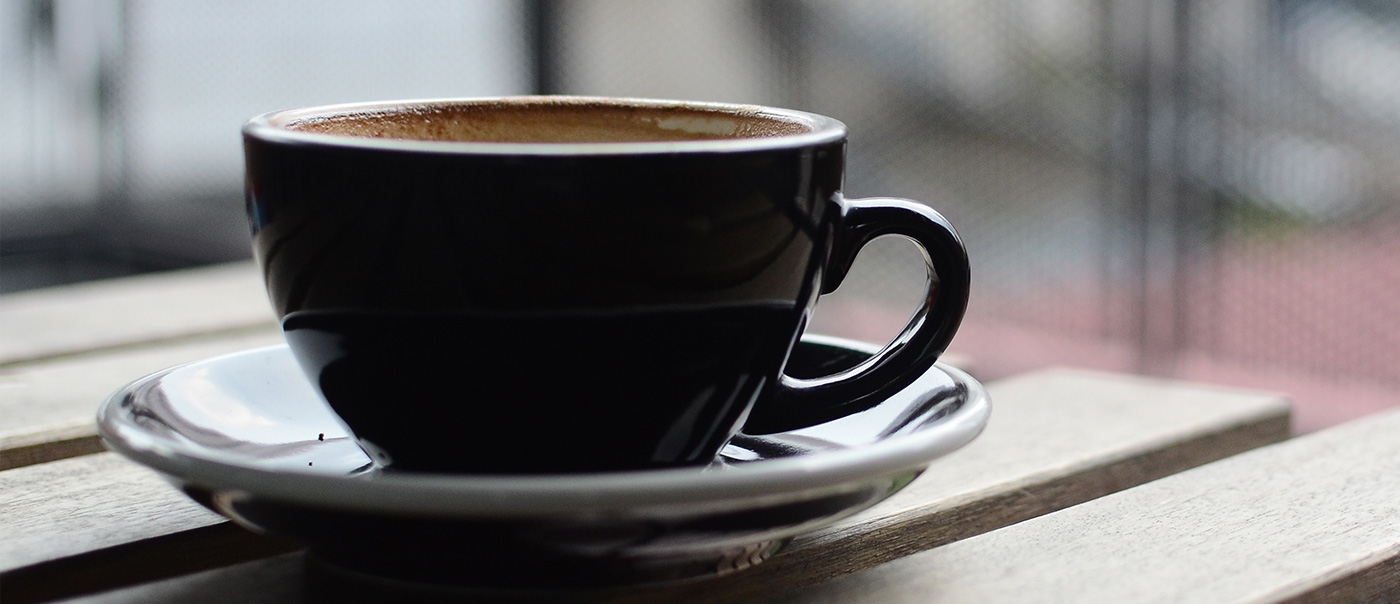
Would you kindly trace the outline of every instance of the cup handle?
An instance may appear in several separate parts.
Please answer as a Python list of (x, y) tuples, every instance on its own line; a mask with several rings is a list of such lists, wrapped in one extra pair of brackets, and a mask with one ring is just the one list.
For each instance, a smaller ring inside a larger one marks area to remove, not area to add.
[(878, 353), (852, 368), (821, 378), (801, 379), (783, 375), (775, 396), (753, 410), (742, 432), (753, 435), (789, 431), (822, 423), (869, 409), (891, 394), (907, 386), (932, 367), (949, 344), (963, 319), (969, 294), (970, 270), (967, 252), (955, 230), (945, 218), (929, 207), (909, 200), (889, 198), (844, 199), (837, 204), (842, 215), (825, 268), (821, 294), (832, 293), (847, 274), (860, 249), (875, 238), (886, 235), (899, 235), (914, 241), (923, 251), (928, 277), (924, 301), (901, 333)]

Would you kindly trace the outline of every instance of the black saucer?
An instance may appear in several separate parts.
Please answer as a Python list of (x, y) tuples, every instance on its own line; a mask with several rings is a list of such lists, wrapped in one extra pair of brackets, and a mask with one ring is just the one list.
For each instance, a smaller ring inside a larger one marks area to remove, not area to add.
[[(484, 476), (391, 472), (377, 469), (311, 387), (286, 348), (278, 346), (219, 357), (166, 370), (136, 381), (113, 394), (99, 410), (98, 426), (109, 447), (165, 474), (197, 501), (247, 527), (306, 542), (316, 559), (344, 571), (406, 581), (505, 590), (576, 590), (694, 579), (742, 570), (775, 555), (791, 537), (834, 522), (876, 504), (908, 484), (935, 458), (968, 444), (985, 426), (991, 407), (983, 386), (961, 371), (941, 364), (905, 389), (866, 412), (810, 428), (762, 437), (738, 435), (708, 467), (599, 474), (524, 476)], [(795, 352), (788, 371), (798, 377), (824, 374), (854, 364), (874, 351), (868, 344), (809, 335)]]

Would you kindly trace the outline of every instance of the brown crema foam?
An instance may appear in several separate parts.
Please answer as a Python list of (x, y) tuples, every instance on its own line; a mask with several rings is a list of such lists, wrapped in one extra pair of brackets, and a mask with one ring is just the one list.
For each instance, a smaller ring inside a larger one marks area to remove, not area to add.
[(429, 141), (543, 143), (661, 142), (761, 138), (801, 134), (813, 131), (809, 125), (761, 114), (682, 106), (656, 106), (571, 101), (527, 102), (490, 101), (478, 102), (413, 105), (301, 118), (281, 125), (288, 130), (346, 136)]

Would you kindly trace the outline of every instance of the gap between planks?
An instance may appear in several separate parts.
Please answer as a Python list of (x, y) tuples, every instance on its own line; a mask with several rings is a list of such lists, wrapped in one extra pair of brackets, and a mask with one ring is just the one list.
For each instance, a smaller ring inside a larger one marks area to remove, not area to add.
[[(1278, 396), (1071, 370), (1049, 370), (991, 384), (994, 414), (987, 431), (968, 447), (934, 463), (924, 475), (904, 491), (871, 510), (796, 540), (784, 553), (751, 570), (690, 586), (645, 590), (612, 598), (616, 601), (742, 601), (868, 568), (889, 560), (994, 529), (1288, 437), (1288, 402)], [(68, 540), (52, 537), (80, 529), (39, 512), (30, 540), (53, 544), (21, 556), (3, 554), (8, 545), (0, 544), (0, 580), (20, 580), (43, 565), (63, 563), (130, 542), (173, 532), (169, 527), (126, 526), (105, 545), (94, 542), (76, 550), (53, 551)], [(246, 601), (256, 593), (287, 595), (286, 585), (258, 585), (256, 581), (302, 581), (300, 553), (115, 592), (107, 599), (145, 601), (159, 594), (184, 593), (180, 581), (199, 583), (211, 575), (247, 572), (248, 589), (235, 594), (205, 593), (201, 599), (212, 601)], [(148, 471), (104, 454), (57, 463), (84, 465), (98, 459), (115, 467), (91, 474), (86, 488)], [(89, 579), (86, 584), (124, 585), (120, 576)], [(0, 498), (10, 489), (2, 488), (7, 473), (0, 473)], [(169, 494), (134, 495), (161, 499)]]

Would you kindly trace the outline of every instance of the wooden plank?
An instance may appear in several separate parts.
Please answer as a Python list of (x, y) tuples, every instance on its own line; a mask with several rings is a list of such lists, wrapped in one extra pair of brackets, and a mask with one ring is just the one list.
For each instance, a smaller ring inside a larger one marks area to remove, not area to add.
[(0, 472), (0, 531), (5, 537), (0, 543), (0, 572), (180, 531), (190, 530), (224, 522), (222, 517), (194, 503), (154, 473), (111, 452)]
[(116, 583), (156, 579), (293, 550), (293, 544), (255, 535), (230, 524), (222, 517), (194, 503), (153, 472), (113, 453), (103, 453), (0, 472), (0, 563), (0, 581), (5, 602), (41, 601), (87, 590), (109, 588)]
[(73, 354), (140, 343), (275, 324), (275, 318), (269, 306), (259, 271), (251, 261), (62, 286), (9, 294), (0, 299), (0, 365)]
[(1400, 602), (1400, 480), (1400, 411), (1392, 411), (1210, 464), (1104, 498), (801, 591), (780, 601), (790, 603), (880, 602), (896, 603), (1099, 602), (1146, 603), (1208, 602), (1254, 604), (1313, 602)]
[(129, 381), (170, 366), (245, 349), (275, 344), (284, 341), (276, 325), (267, 325), (245, 332), (193, 339), (176, 343), (125, 349), (0, 368), (0, 458), (0, 470), (102, 451), (93, 418), (97, 407), (109, 394)]
[[(994, 418), (984, 434), (970, 446), (935, 463), (924, 476), (899, 495), (865, 513), (797, 540), (788, 551), (753, 569), (701, 584), (613, 595), (614, 601), (743, 601), (877, 565), (888, 560), (1013, 523), (1288, 436), (1288, 403), (1280, 397), (1071, 370), (1052, 370), (991, 384)], [(276, 594), (279, 601), (298, 590), (258, 581), (303, 581), (300, 556), (290, 557), (146, 585), (110, 595), (118, 601), (183, 601), (207, 584), (225, 581), (222, 573), (248, 573), (236, 579), (249, 587), (236, 593), (202, 593), (211, 601), (247, 601), (251, 594)], [(194, 581), (193, 587), (181, 587), (180, 581)]]

